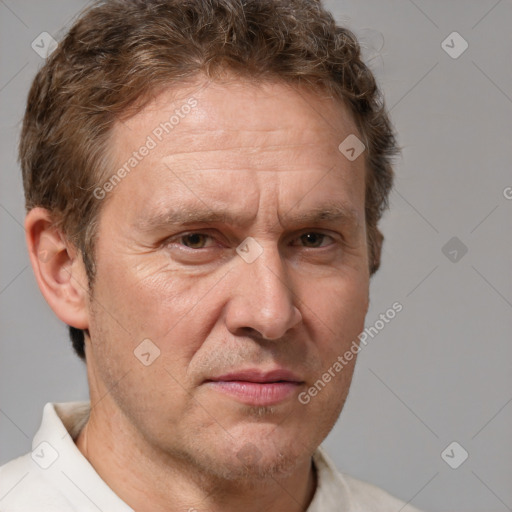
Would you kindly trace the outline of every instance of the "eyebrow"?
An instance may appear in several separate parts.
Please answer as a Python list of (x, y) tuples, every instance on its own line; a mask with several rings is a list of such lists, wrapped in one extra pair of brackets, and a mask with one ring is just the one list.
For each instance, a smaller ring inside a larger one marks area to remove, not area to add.
[[(254, 215), (248, 216), (246, 210), (236, 211), (224, 208), (216, 209), (209, 209), (192, 205), (182, 205), (151, 214), (147, 217), (141, 217), (137, 222), (137, 228), (144, 232), (152, 231), (172, 226), (186, 226), (196, 224), (220, 224), (237, 225), (243, 227), (248, 225), (256, 219)], [(312, 225), (327, 223), (352, 226), (356, 229), (359, 225), (359, 215), (355, 209), (338, 202), (331, 202), (317, 206), (306, 211), (301, 211), (293, 213), (288, 212), (284, 215), (279, 215), (279, 221), (283, 226), (307, 224)]]

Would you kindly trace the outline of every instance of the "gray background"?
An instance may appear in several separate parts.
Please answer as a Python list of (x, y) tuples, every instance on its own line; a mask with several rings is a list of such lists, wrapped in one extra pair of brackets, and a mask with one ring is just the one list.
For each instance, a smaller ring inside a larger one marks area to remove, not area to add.
[[(372, 282), (372, 301), (366, 324), (370, 325), (397, 300), (405, 307), (360, 353), (352, 390), (340, 420), (324, 444), (341, 470), (380, 486), (425, 510), (487, 512), (512, 510), (512, 345), (510, 341), (512, 330), (512, 203), (503, 192), (512, 185), (510, 137), (512, 130), (512, 1), (331, 0), (326, 3), (338, 21), (355, 31), (365, 47), (365, 55), (381, 83), (403, 148), (390, 210), (381, 224), (386, 237), (382, 266)], [(0, 138), (2, 162), (0, 197), (1, 254), (0, 267), (0, 464), (29, 450), (45, 402), (87, 399), (85, 369), (72, 352), (65, 327), (56, 319), (39, 292), (28, 261), (22, 225), (24, 214), (21, 178), (16, 159), (17, 139), (29, 85), (42, 60), (31, 48), (31, 42), (44, 30), (59, 39), (73, 16), (86, 4), (82, 1), (0, 0)], [(470, 454), (458, 469), (451, 469), (441, 458), (441, 452), (455, 440)], [(457, 60), (446, 54), (440, 43), (457, 30), (470, 46)], [(441, 250), (452, 237), (458, 237), (458, 262), (451, 261)], [(460, 259), (462, 243), (468, 252)]]

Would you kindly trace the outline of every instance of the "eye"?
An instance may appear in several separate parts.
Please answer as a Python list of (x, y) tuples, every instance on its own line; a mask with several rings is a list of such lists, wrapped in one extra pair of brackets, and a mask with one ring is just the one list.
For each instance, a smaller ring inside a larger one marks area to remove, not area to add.
[(297, 240), (301, 240), (307, 248), (318, 248), (322, 247), (322, 242), (327, 238), (333, 240), (333, 237), (320, 232), (308, 232), (299, 236)]
[(211, 239), (212, 237), (204, 233), (194, 232), (192, 233), (188, 233), (181, 236), (176, 240), (183, 243), (181, 244), (191, 249), (200, 249), (205, 248), (204, 245), (207, 239)]
[[(189, 232), (175, 237), (167, 242), (167, 245), (174, 244), (192, 250), (198, 250), (216, 247), (213, 245), (207, 245), (209, 241), (214, 241), (214, 238), (210, 234), (199, 232)], [(334, 239), (332, 236), (319, 232), (307, 232), (294, 239), (292, 245), (296, 245), (296, 241), (300, 241), (303, 247), (311, 249), (315, 249), (330, 246)]]

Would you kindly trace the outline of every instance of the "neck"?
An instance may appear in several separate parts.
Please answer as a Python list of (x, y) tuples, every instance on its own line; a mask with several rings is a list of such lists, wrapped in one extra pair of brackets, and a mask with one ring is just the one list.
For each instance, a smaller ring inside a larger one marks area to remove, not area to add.
[(310, 456), (284, 475), (255, 476), (247, 475), (244, 479), (224, 480), (201, 469), (190, 457), (180, 456), (176, 453), (165, 453), (148, 443), (130, 424), (121, 412), (116, 409), (114, 404), (106, 397), (102, 402), (92, 409), (89, 420), (76, 439), (77, 447), (88, 460), (99, 475), (120, 498), (136, 511), (169, 512), (207, 510), (211, 512), (259, 512), (263, 510), (270, 512), (305, 512), (313, 497), (316, 487), (316, 476)]

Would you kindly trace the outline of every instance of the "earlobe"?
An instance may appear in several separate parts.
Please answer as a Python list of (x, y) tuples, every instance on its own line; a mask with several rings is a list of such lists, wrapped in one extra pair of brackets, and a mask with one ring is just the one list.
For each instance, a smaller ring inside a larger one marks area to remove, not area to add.
[(44, 208), (36, 207), (29, 211), (25, 220), (25, 226), (26, 240), (32, 267), (39, 287), (47, 302), (58, 317), (67, 324), (78, 329), (88, 329), (88, 314), (87, 303), (88, 287), (84, 265), (78, 250), (70, 243), (59, 229), (54, 226), (50, 212)]

